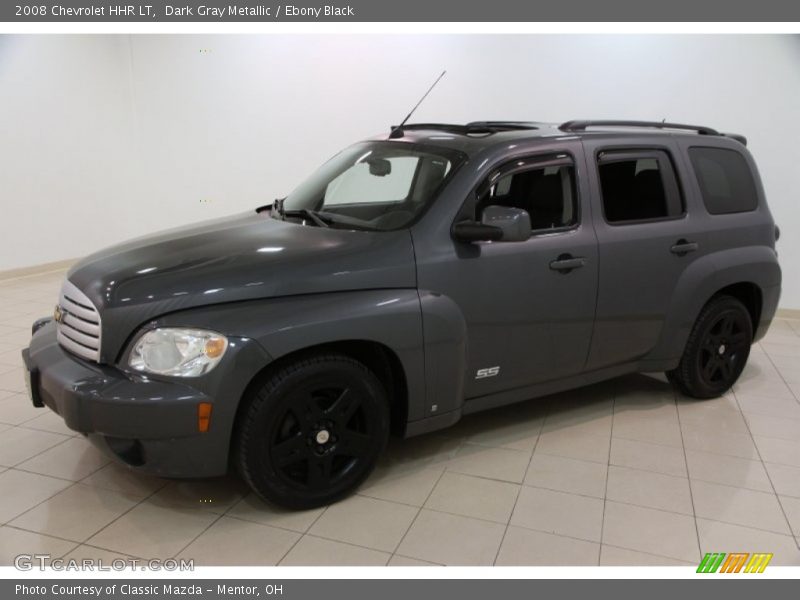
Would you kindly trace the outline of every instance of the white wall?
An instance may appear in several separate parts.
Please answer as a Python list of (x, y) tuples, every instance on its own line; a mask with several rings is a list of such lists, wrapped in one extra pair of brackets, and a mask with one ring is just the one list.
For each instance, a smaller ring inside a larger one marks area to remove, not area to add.
[(800, 270), (791, 262), (800, 256), (800, 168), (800, 36), (478, 36), (277, 36), (0, 36), (0, 271), (79, 256), (118, 240), (175, 225), (248, 209), (287, 193), (311, 169), (346, 144), (397, 124), (443, 67), (449, 73), (415, 116), (414, 120), (460, 122), (479, 119), (564, 120), (575, 118), (663, 119), (701, 124), (746, 134), (760, 167), (772, 210), (784, 234), (779, 246), (784, 268), (783, 307), (800, 308)]

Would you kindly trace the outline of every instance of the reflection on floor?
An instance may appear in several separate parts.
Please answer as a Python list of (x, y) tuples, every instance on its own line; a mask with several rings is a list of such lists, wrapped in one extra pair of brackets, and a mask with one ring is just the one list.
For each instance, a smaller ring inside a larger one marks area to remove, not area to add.
[(800, 564), (800, 321), (777, 320), (763, 342), (754, 346), (749, 365), (734, 391), (717, 400), (697, 401), (679, 396), (662, 379), (634, 376), (469, 417), (447, 431), (405, 441), (394, 440), (378, 469), (356, 495), (331, 507), (305, 512), (287, 512), (260, 503), (234, 478), (194, 482), (162, 480), (134, 474), (108, 461), (46, 409), (34, 409), (25, 397), (19, 350), (28, 343), (30, 322), (51, 313), (64, 272), (0, 281), (0, 564), (9, 564), (20, 553), (48, 553), (55, 557), (187, 557), (206, 565), (345, 565), (652, 565), (697, 564), (704, 552), (774, 552), (773, 564)]

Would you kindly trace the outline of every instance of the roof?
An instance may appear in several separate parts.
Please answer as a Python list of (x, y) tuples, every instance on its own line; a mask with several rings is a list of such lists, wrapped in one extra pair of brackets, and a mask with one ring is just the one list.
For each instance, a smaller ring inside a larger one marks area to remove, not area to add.
[[(389, 136), (392, 140), (449, 147), (470, 154), (474, 153), (489, 146), (521, 140), (567, 136), (579, 136), (603, 134), (648, 135), (675, 135), (675, 134), (730, 137), (746, 145), (746, 137), (735, 134), (723, 134), (710, 127), (661, 122), (609, 120), (573, 120), (561, 124), (529, 121), (479, 121), (462, 124), (434, 123), (417, 123), (391, 127)], [(383, 135), (378, 139), (386, 139)]]

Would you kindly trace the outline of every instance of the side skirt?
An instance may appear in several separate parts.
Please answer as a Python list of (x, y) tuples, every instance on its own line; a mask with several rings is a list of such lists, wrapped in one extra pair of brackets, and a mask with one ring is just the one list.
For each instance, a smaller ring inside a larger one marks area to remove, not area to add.
[(403, 437), (408, 438), (453, 426), (464, 415), (521, 402), (556, 393), (589, 385), (631, 373), (642, 372), (659, 372), (675, 368), (677, 361), (646, 361), (614, 366), (557, 380), (541, 383), (465, 400), (460, 409), (408, 423)]

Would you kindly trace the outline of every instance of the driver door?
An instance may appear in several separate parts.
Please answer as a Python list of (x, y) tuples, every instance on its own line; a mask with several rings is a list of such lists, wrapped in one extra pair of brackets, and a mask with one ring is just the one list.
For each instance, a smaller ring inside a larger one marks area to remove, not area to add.
[(463, 392), (467, 399), (571, 376), (584, 370), (591, 340), (598, 281), (597, 241), (591, 222), (587, 188), (573, 153), (561, 153), (523, 157), (491, 168), (464, 206), (458, 218), (480, 221), (482, 212), (488, 206), (497, 205), (525, 209), (531, 217), (531, 238), (517, 242), (480, 242), (466, 243), (452, 240), (446, 256), (418, 257), (419, 287), (446, 295), (458, 305), (466, 321), (467, 335), (467, 368)]

